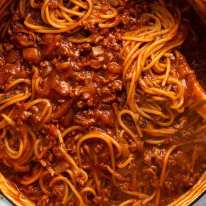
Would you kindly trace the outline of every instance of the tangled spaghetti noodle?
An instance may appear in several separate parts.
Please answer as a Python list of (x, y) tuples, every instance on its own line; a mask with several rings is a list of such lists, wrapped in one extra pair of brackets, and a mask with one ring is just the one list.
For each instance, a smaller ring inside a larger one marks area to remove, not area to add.
[[(164, 1), (146, 2), (119, 0), (22, 0), (18, 1), (1, 1), (0, 6), (0, 21), (9, 15), (5, 8), (9, 7), (12, 14), (11, 23), (7, 22), (0, 29), (3, 39), (0, 45), (0, 158), (0, 182), (5, 186), (4, 175), (29, 201), (19, 200), (21, 205), (34, 205), (49, 206), (53, 205), (106, 206), (165, 206), (185, 193), (196, 183), (203, 173), (206, 161), (205, 152), (205, 93), (183, 55), (178, 51), (188, 35), (188, 27), (182, 19), (183, 12), (177, 5), (171, 4), (166, 5)], [(16, 194), (13, 187), (4, 193), (12, 195)]]
[[(184, 86), (181, 80), (177, 79), (172, 63), (172, 59), (176, 58), (174, 53), (172, 50), (183, 43), (184, 39), (184, 35), (179, 27), (180, 23), (180, 13), (177, 11), (174, 17), (164, 8), (158, 5), (154, 5), (152, 11), (143, 15), (140, 20), (141, 24), (143, 22), (147, 25), (140, 25), (138, 30), (126, 33), (123, 37), (124, 42), (125, 45), (122, 52), (125, 57), (123, 77), (127, 83), (127, 103), (131, 111), (140, 115), (151, 123), (148, 124), (148, 128), (144, 127), (143, 132), (153, 136), (168, 135), (175, 133), (175, 129), (168, 129), (174, 123), (175, 117), (175, 113), (180, 113), (183, 111), (184, 101)], [(148, 97), (148, 100), (138, 104), (139, 99), (135, 92), (143, 94)], [(161, 107), (162, 104), (167, 105), (165, 109)], [(155, 129), (156, 126), (161, 126), (162, 128)], [(164, 16), (164, 18), (158, 18), (158, 16)]]
[[(118, 14), (117, 10), (106, 4), (104, 5), (98, 3), (98, 1), (95, 2), (91, 0), (81, 1), (83, 0), (72, 0), (66, 3), (62, 0), (52, 2), (48, 0), (38, 3), (31, 0), (28, 4), (25, 0), (21, 0), (19, 4), (19, 10), (22, 17), (26, 16), (24, 23), (28, 28), (37, 32), (44, 33), (55, 33), (70, 32), (76, 29), (78, 29), (87, 24), (87, 21), (93, 21), (95, 20), (98, 24), (100, 28), (109, 28), (115, 26), (119, 22), (119, 18), (115, 18), (119, 15)], [(41, 15), (41, 24), (35, 23), (36, 16), (32, 17), (32, 13), (26, 14), (26, 10), (30, 8), (31, 9), (36, 8), (40, 10), (39, 14)], [(102, 6), (106, 6), (103, 11)]]

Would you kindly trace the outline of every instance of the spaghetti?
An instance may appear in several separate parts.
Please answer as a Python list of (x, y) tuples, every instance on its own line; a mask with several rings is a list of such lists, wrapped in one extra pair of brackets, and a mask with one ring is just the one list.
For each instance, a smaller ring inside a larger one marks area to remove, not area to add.
[[(25, 0), (21, 0), (19, 4), (19, 10), (22, 17), (26, 16), (24, 23), (27, 27), (37, 32), (44, 33), (55, 33), (70, 32), (74, 30), (78, 29), (87, 24), (87, 21), (92, 21), (95, 19), (97, 22), (100, 28), (107, 28), (114, 27), (119, 22), (118, 16), (116, 9), (108, 5), (103, 5), (106, 6), (102, 12), (102, 4), (99, 4), (98, 1), (94, 2), (91, 0), (82, 1), (77, 0), (73, 0), (65, 4), (63, 0), (59, 0), (53, 3), (48, 0), (38, 4), (34, 1), (29, 1), (29, 6)], [(42, 24), (35, 23), (35, 15), (33, 18), (31, 13), (26, 15), (26, 11), (28, 6), (31, 8), (39, 8), (41, 17)]]
[[(182, 19), (183, 11), (176, 5), (162, 1), (144, 2), (121, 0), (21, 0), (17, 1), (0, 1), (0, 21), (4, 22), (1, 27), (0, 62), (0, 188), (4, 187), (3, 192), (15, 196), (17, 191), (12, 187), (7, 190), (5, 178), (15, 186), (28, 200), (19, 197), (19, 205), (39, 205), (43, 206), (62, 205), (97, 206), (165, 206), (184, 194), (197, 183), (205, 169), (206, 158), (205, 153), (205, 93), (183, 55), (178, 51), (189, 34), (188, 27)], [(10, 21), (4, 21), (12, 13)]]

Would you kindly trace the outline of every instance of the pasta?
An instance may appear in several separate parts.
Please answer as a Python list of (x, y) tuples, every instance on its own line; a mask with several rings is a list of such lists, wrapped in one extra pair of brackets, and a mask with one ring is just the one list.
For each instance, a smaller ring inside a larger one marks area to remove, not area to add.
[[(191, 35), (187, 24), (185, 10), (171, 0), (167, 3), (163, 1), (91, 0), (21, 0), (17, 1), (1, 1), (0, 6), (1, 35), (0, 54), (0, 189), (13, 200), (17, 195), (14, 185), (23, 197), (15, 201), (18, 205), (57, 206), (63, 205), (96, 206), (165, 206), (169, 204), (182, 203), (182, 198), (192, 188), (196, 189), (196, 183), (203, 188), (199, 181), (204, 175), (206, 159), (205, 154), (205, 104), (206, 94), (182, 53), (187, 36)], [(11, 19), (5, 21), (10, 15)], [(12, 187), (7, 186), (11, 183)]]

